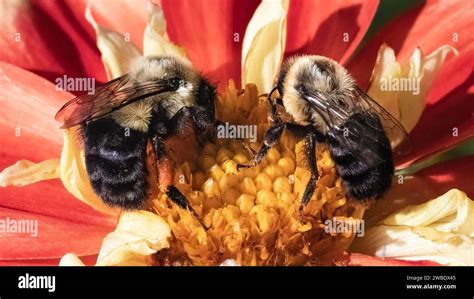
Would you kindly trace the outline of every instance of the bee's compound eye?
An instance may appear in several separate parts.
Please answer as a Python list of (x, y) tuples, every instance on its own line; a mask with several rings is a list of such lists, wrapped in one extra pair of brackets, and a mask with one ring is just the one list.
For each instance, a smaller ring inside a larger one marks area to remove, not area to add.
[(176, 77), (169, 79), (169, 83), (172, 87), (172, 88), (176, 90), (181, 86), (181, 81), (183, 81)]

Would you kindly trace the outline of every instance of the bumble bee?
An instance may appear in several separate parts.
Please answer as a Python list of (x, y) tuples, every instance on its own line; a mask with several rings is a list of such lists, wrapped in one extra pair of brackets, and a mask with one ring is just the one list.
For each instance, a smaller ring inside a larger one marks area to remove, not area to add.
[[(392, 177), (394, 173), (394, 164), (392, 154), (392, 145), (398, 145), (397, 152), (402, 153), (407, 152), (410, 146), (407, 134), (402, 125), (376, 102), (360, 89), (346, 69), (331, 59), (320, 56), (299, 56), (290, 58), (285, 62), (280, 71), (276, 86), (268, 96), (271, 107), (270, 114), (271, 125), (265, 134), (263, 144), (253, 159), (251, 165), (239, 165), (239, 167), (248, 167), (258, 164), (265, 156), (268, 150), (276, 144), (284, 129), (300, 138), (304, 138), (305, 152), (311, 176), (302, 196), (302, 207), (308, 203), (312, 196), (319, 176), (316, 163), (315, 153), (316, 143), (327, 142), (330, 155), (334, 162), (338, 174), (342, 180), (346, 193), (358, 200), (380, 198), (391, 186)], [(283, 122), (277, 106), (282, 106), (293, 120)], [(272, 100), (272, 93), (279, 92), (280, 97)]]
[[(96, 89), (93, 95), (85, 94), (66, 103), (56, 114), (56, 120), (63, 122), (62, 129), (79, 125), (84, 147), (86, 170), (94, 191), (107, 205), (127, 209), (138, 209), (143, 207), (146, 201), (148, 187), (146, 157), (146, 148), (149, 140), (158, 159), (168, 153), (163, 142), (181, 130), (185, 121), (191, 121), (198, 136), (207, 135), (215, 120), (214, 105), (216, 94), (215, 88), (202, 76), (195, 71), (189, 63), (178, 58), (162, 56), (136, 58), (131, 64), (129, 73), (113, 80)], [(168, 197), (181, 207), (194, 211), (187, 200), (176, 187), (169, 185), (166, 191)]]

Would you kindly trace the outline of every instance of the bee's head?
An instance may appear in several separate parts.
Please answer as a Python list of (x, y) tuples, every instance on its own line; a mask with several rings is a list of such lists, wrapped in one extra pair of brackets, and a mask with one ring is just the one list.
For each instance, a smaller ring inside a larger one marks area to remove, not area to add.
[(344, 68), (336, 62), (328, 58), (320, 56), (296, 56), (287, 60), (281, 69), (278, 81), (278, 88), (281, 95), (304, 87), (304, 89), (316, 92), (325, 98), (335, 98), (349, 93), (354, 88), (354, 81)]
[(317, 113), (313, 113), (315, 108), (311, 106), (305, 98), (305, 94), (316, 94), (320, 99), (330, 101), (339, 101), (346, 102), (343, 97), (348, 97), (352, 95), (355, 86), (354, 81), (344, 68), (334, 61), (328, 58), (320, 56), (296, 56), (287, 60), (280, 72), (278, 80), (277, 87), (282, 98), (286, 111), (298, 122), (304, 124), (312, 123), (323, 124)]
[(138, 82), (151, 81), (155, 81), (164, 82), (170, 85), (178, 97), (187, 98), (192, 96), (198, 84), (199, 76), (188, 61), (177, 57), (163, 56), (151, 56), (149, 57), (139, 57), (133, 61), (130, 67), (130, 74), (131, 78)]

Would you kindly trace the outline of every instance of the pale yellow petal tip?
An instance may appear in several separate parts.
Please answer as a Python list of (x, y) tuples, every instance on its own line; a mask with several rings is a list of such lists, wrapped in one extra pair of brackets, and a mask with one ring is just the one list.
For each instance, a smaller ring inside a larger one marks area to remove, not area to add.
[(437, 51), (442, 51), (446, 53), (453, 52), (454, 55), (459, 56), (459, 51), (456, 47), (449, 45), (444, 45), (440, 47), (436, 50), (432, 52), (435, 53)]
[(457, 189), (452, 189), (444, 194), (423, 204), (408, 206), (397, 212), (390, 215), (375, 226), (368, 229), (364, 237), (355, 240), (351, 247), (351, 251), (384, 257), (412, 260), (430, 260), (447, 265), (474, 265), (474, 202), (463, 192)]
[(59, 159), (49, 159), (51, 160), (46, 160), (39, 163), (35, 163), (27, 160), (22, 160), (18, 161), (13, 165), (6, 168), (0, 173), (0, 187), (13, 186), (23, 186), (35, 183), (40, 181), (54, 179), (59, 178)]
[(412, 227), (423, 226), (432, 226), (441, 231), (453, 233), (462, 233), (474, 238), (474, 202), (463, 192), (457, 189), (453, 189), (440, 196), (423, 204), (407, 206), (402, 210), (387, 217), (381, 223), (387, 225), (403, 225)]
[(273, 85), (283, 58), (286, 41), (286, 22), (289, 0), (265, 0), (259, 5), (247, 27), (243, 41), (242, 52), (242, 87), (249, 83), (254, 83), (262, 93), (269, 93)]
[(59, 263), (59, 266), (85, 266), (85, 264), (81, 261), (79, 257), (74, 254), (70, 253), (68, 253), (62, 257)]
[(119, 210), (111, 208), (104, 204), (102, 200), (96, 195), (91, 186), (85, 167), (84, 157), (82, 148), (76, 144), (74, 136), (78, 133), (73, 129), (66, 129), (63, 133), (63, 137), (64, 141), (59, 166), (59, 172), (61, 180), (64, 186), (68, 191), (70, 193), (83, 202), (89, 205), (95, 209), (106, 214), (113, 215), (118, 215)]
[(124, 212), (121, 216), (118, 224), (114, 232), (108, 234), (103, 241), (96, 266), (110, 266), (114, 265), (127, 266), (142, 266), (154, 264), (152, 255), (162, 249), (169, 247), (169, 239), (171, 235), (171, 231), (169, 226), (163, 218), (153, 213), (146, 211), (135, 211), (131, 212)]
[(420, 48), (415, 48), (411, 56), (410, 60), (402, 65), (397, 61), (393, 49), (383, 43), (379, 49), (378, 56), (372, 74), (368, 94), (373, 98), (400, 122), (408, 132), (412, 131), (419, 120), (426, 104), (426, 97), (438, 72), (439, 72), (447, 54), (451, 52), (458, 55), (457, 49), (449, 45), (443, 45), (428, 55), (423, 54)]
[(160, 216), (151, 212), (142, 210), (138, 211), (128, 211), (122, 213), (119, 222), (117, 226), (117, 230), (136, 234), (143, 237), (162, 248), (169, 246), (167, 239), (171, 234), (170, 228), (167, 222)]
[(126, 73), (130, 63), (134, 58), (141, 56), (140, 50), (132, 43), (128, 37), (107, 29), (99, 25), (92, 16), (91, 7), (91, 3), (89, 2), (85, 11), (85, 19), (89, 22), (96, 32), (97, 46), (101, 53), (101, 57), (109, 79), (114, 79)]
[(185, 49), (169, 41), (166, 30), (166, 21), (161, 6), (155, 4), (149, 1), (148, 6), (149, 23), (146, 28), (144, 34), (144, 42), (143, 46), (144, 52), (144, 56), (152, 56), (161, 55), (181, 57), (187, 61)]

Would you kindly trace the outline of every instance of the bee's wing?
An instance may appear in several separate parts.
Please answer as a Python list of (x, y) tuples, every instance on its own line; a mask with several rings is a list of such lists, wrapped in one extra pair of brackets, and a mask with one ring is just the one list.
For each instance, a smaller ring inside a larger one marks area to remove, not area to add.
[(376, 113), (380, 118), (381, 122), (395, 152), (399, 154), (405, 154), (411, 151), (411, 143), (408, 137), (408, 134), (401, 123), (396, 119), (387, 111), (379, 104), (367, 94), (358, 87), (356, 85), (355, 91), (358, 96), (358, 100), (355, 101), (358, 106), (362, 110)]
[(157, 82), (131, 83), (129, 75), (123, 75), (97, 88), (93, 94), (84, 94), (73, 99), (65, 104), (56, 114), (55, 119), (63, 123), (62, 128), (67, 128), (101, 117), (125, 106), (138, 100), (154, 95), (174, 90), (177, 88), (167, 81)]
[(389, 139), (392, 147), (396, 153), (401, 154), (409, 152), (411, 145), (409, 141), (407, 133), (401, 124), (380, 105), (357, 87), (353, 97), (348, 96), (341, 99), (337, 99), (335, 102), (321, 98), (318, 94), (304, 90), (304, 97), (318, 113), (329, 127), (343, 130), (344, 125), (351, 115), (360, 112), (362, 113), (367, 112), (377, 116), (381, 123), (382, 128), (372, 119), (360, 119), (364, 124), (352, 123), (353, 127), (349, 133), (351, 138), (347, 138), (344, 142), (356, 142), (359, 138), (372, 139), (372, 142), (378, 142), (376, 135), (372, 136), (368, 136), (364, 134), (364, 127), (369, 126), (376, 131), (383, 130)]

